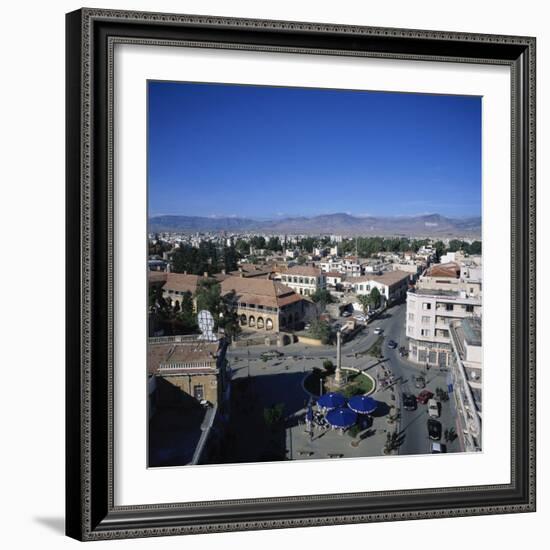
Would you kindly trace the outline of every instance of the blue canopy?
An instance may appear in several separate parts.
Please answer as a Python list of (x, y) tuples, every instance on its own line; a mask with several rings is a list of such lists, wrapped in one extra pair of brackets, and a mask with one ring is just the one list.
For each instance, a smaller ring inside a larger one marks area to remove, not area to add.
[(357, 414), (350, 409), (345, 407), (342, 407), (329, 411), (326, 416), (327, 421), (331, 426), (339, 428), (347, 428), (353, 425), (357, 420)]
[(322, 408), (329, 409), (329, 410), (345, 406), (346, 400), (344, 396), (338, 393), (333, 392), (329, 392), (321, 396), (318, 400), (318, 405)]
[(362, 414), (372, 414), (376, 409), (378, 404), (373, 398), (362, 395), (358, 395), (353, 397), (349, 399), (348, 406), (351, 410), (357, 413)]

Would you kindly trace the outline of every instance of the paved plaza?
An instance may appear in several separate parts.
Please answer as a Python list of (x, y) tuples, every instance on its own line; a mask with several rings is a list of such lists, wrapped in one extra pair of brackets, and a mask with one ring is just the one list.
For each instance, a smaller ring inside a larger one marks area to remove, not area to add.
[[(405, 306), (402, 304), (391, 308), (353, 339), (342, 346), (342, 369), (351, 368), (366, 372), (378, 383), (372, 396), (379, 404), (378, 410), (369, 419), (369, 423), (354, 437), (337, 430), (315, 427), (311, 436), (305, 423), (307, 407), (312, 396), (304, 388), (303, 381), (314, 368), (322, 369), (324, 360), (336, 361), (336, 346), (308, 346), (296, 343), (280, 348), (284, 356), (264, 361), (260, 355), (270, 348), (266, 346), (254, 346), (229, 350), (228, 357), (233, 373), (234, 392), (229, 444), (222, 462), (251, 462), (261, 460), (294, 460), (349, 457), (383, 456), (388, 432), (397, 432), (399, 445), (391, 454), (425, 454), (430, 452), (431, 443), (427, 433), (427, 406), (419, 404), (415, 411), (405, 411), (401, 406), (401, 396), (404, 391), (417, 395), (420, 390), (414, 386), (414, 377), (423, 370), (400, 356), (397, 350), (389, 349), (385, 344), (390, 338), (401, 344), (405, 343), (404, 326)], [(264, 420), (264, 409), (284, 402), (284, 421), (267, 429)], [(447, 373), (436, 370), (424, 372), (427, 389), (447, 388)], [(444, 430), (452, 427), (458, 431), (451, 399), (442, 403), (440, 421)], [(373, 330), (376, 326), (384, 329), (383, 359), (378, 360), (365, 353), (378, 337)], [(448, 452), (459, 452), (458, 439), (447, 443), (442, 436), (442, 443), (446, 443)], [(388, 413), (393, 405), (400, 411), (397, 421), (388, 422)], [(385, 387), (378, 382), (385, 378), (393, 382)]]

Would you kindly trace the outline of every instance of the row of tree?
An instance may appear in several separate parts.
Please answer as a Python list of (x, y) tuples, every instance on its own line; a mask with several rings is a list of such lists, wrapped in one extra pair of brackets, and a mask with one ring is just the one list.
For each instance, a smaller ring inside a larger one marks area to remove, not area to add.
[(180, 273), (186, 272), (192, 274), (200, 275), (207, 273), (210, 275), (221, 272), (224, 269), (229, 272), (238, 269), (238, 260), (242, 257), (234, 246), (225, 246), (221, 247), (209, 242), (201, 242), (198, 248), (190, 245), (182, 245), (174, 250), (173, 257), (173, 272)]

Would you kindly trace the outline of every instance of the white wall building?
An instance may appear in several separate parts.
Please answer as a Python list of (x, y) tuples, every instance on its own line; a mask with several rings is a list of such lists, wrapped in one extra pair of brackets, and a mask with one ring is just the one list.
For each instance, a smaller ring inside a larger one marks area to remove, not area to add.
[(325, 274), (319, 269), (311, 266), (299, 265), (294, 265), (285, 272), (281, 274), (281, 282), (292, 289), (297, 293), (301, 295), (309, 296), (321, 289), (326, 289), (327, 283)]
[(458, 415), (459, 426), (458, 435), (466, 452), (482, 451), (482, 432), (481, 428), (482, 418), (482, 333), (481, 320), (475, 317), (452, 322), (450, 326), (451, 345), (452, 349), (451, 362), (451, 376), (453, 387), (452, 393)]
[(450, 341), (450, 325), (452, 321), (469, 317), (481, 316), (481, 296), (468, 297), (464, 291), (456, 292), (451, 290), (423, 289), (418, 288), (407, 293), (406, 335), (409, 339), (409, 359), (415, 363), (444, 367), (449, 365), (451, 348)]
[(377, 288), (385, 302), (392, 303), (400, 299), (405, 297), (408, 288), (409, 278), (409, 273), (398, 271), (390, 271), (379, 275), (369, 274), (356, 278), (351, 281), (352, 287), (356, 295), (369, 295), (373, 288)]

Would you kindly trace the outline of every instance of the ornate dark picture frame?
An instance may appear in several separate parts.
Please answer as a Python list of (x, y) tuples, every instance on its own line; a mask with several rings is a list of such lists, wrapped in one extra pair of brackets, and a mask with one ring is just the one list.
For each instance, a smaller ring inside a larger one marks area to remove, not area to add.
[[(66, 188), (67, 204), (66, 493), (66, 533), (80, 540), (89, 540), (275, 528), (535, 511), (535, 38), (504, 36), (183, 15), (84, 9), (67, 14), (66, 58), (67, 68)], [(303, 53), (318, 55), (380, 57), (405, 60), (420, 60), (508, 65), (511, 69), (512, 235), (512, 308), (511, 483), (504, 485), (339, 494), (161, 505), (152, 503), (129, 507), (115, 507), (113, 495), (113, 368), (113, 184), (113, 47), (115, 43), (163, 44)]]

